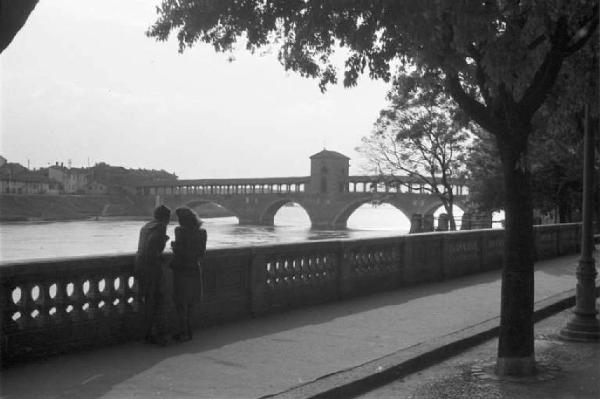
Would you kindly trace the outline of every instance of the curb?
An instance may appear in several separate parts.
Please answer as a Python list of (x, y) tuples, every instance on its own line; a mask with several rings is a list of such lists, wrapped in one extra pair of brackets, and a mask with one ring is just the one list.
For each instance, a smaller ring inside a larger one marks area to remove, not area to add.
[[(325, 375), (305, 384), (297, 386), (276, 394), (263, 396), (259, 399), (289, 399), (312, 398), (316, 399), (333, 398), (348, 398), (356, 396), (428, 367), (497, 336), (499, 332), (500, 316), (429, 341), (420, 343), (358, 366)], [(534, 323), (575, 305), (575, 294), (577, 290), (573, 289), (544, 299), (534, 304)], [(596, 286), (596, 296), (600, 296), (600, 286)]]

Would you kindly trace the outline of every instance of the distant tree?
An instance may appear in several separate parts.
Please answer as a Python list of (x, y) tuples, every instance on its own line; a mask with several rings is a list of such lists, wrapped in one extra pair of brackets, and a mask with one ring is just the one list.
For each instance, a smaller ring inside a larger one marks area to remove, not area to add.
[(277, 46), (283, 67), (305, 76), (319, 78), (322, 91), (328, 84), (338, 82), (332, 55), (339, 46), (347, 48), (343, 83), (347, 86), (355, 85), (359, 76), (367, 70), (372, 78), (390, 79), (397, 61), (403, 66), (411, 65), (427, 81), (434, 82), (453, 98), (469, 117), (495, 137), (502, 163), (505, 191), (506, 230), (497, 371), (501, 374), (530, 374), (534, 369), (533, 302), (533, 223), (529, 148), (528, 143), (532, 130), (532, 119), (548, 96), (566, 59), (582, 48), (598, 29), (598, 0), (534, 0), (522, 1), (500, 0), (479, 1), (459, 0), (383, 0), (374, 2), (361, 0), (322, 1), (304, 0), (190, 0), (184, 1), (164, 0), (159, 10), (159, 18), (147, 34), (164, 41), (175, 30), (181, 50), (199, 41), (210, 43), (218, 51), (231, 50), (238, 39), (243, 38), (250, 51), (267, 46)]
[(30, 14), (38, 3), (38, 0), (2, 0), (0, 3), (0, 54), (6, 49), (20, 29), (21, 29), (27, 20)]
[(430, 92), (417, 94), (411, 98), (406, 98), (397, 91), (392, 91), (389, 96), (390, 104), (387, 109), (382, 110), (373, 131), (369, 136), (363, 137), (357, 151), (362, 154), (372, 172), (388, 176), (407, 176), (415, 178), (424, 183), (425, 189), (438, 196), (449, 218), (450, 230), (457, 230), (453, 212), (454, 199), (453, 184), (460, 178), (464, 177), (467, 142), (471, 135), (462, 119), (456, 117), (458, 110), (452, 100), (442, 95), (431, 96)]

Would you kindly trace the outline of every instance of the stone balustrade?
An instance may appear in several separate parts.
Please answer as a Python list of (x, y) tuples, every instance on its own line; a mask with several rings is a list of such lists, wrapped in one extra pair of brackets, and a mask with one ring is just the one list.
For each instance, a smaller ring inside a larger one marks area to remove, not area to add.
[[(436, 281), (502, 268), (504, 230), (487, 230), (429, 233), (383, 238), (321, 241), (209, 250), (205, 259), (202, 300), (195, 309), (194, 320), (196, 326), (207, 326), (241, 318), (258, 316), (295, 307), (311, 305), (421, 283)], [(121, 255), (0, 263), (1, 352), (3, 364), (81, 348), (131, 340), (141, 335), (141, 306), (136, 279), (133, 272), (134, 255)], [(576, 224), (535, 226), (535, 245), (537, 257), (541, 259), (575, 253), (579, 248), (580, 225)]]

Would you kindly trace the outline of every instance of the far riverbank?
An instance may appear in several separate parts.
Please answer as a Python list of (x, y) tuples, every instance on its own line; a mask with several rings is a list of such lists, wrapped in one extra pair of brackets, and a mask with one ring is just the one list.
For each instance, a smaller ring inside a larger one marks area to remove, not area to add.
[[(127, 219), (132, 220), (147, 219), (152, 210), (140, 205), (133, 198), (123, 195), (19, 195), (1, 194), (0, 199), (0, 222), (24, 222), (84, 220), (114, 220)], [(232, 216), (228, 211), (214, 204), (204, 204), (196, 209), (200, 217), (204, 218), (225, 217)]]

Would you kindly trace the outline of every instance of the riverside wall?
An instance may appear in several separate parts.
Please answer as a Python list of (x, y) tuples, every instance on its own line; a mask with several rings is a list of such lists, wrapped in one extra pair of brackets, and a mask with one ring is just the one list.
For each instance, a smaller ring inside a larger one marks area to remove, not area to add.
[[(194, 311), (194, 325), (203, 327), (243, 318), (255, 317), (296, 307), (307, 306), (388, 290), (400, 289), (404, 286), (432, 282), (502, 268), (504, 231), (487, 229), (455, 232), (429, 233), (383, 238), (321, 241), (209, 250), (206, 256), (203, 277), (203, 298)], [(85, 257), (0, 263), (1, 360), (3, 365), (19, 361), (90, 347), (95, 347), (139, 338), (142, 316), (138, 287), (133, 268), (134, 254), (114, 256)], [(535, 250), (538, 260), (575, 253), (579, 250), (580, 224), (557, 225), (535, 226)]]

